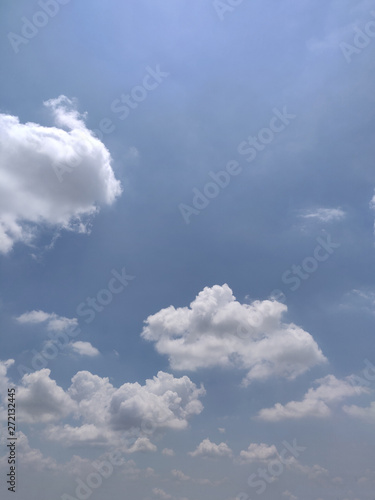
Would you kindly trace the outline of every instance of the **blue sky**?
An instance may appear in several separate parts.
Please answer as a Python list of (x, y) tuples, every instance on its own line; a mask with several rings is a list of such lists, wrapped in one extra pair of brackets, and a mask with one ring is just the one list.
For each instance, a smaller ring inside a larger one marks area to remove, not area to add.
[(21, 0), (15, 5), (1, 4), (0, 201), (1, 342), (0, 375), (2, 441), (0, 458), (1, 486), (7, 495), (7, 388), (16, 388), (17, 414), (17, 499), (121, 498), (179, 500), (221, 499), (372, 500), (375, 480), (373, 462), (375, 359), (372, 355), (375, 306), (374, 263), (375, 176), (373, 172), (375, 7), (372, 1), (294, 2), (163, 0), (126, 2)]

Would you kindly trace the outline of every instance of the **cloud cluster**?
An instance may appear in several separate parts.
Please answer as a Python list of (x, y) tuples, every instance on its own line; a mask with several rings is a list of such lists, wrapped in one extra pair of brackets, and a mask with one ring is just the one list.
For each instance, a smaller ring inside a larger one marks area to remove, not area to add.
[[(35, 310), (25, 313), (15, 318), (18, 323), (25, 325), (42, 324), (48, 332), (49, 339), (44, 342), (44, 349), (39, 353), (39, 358), (44, 356), (45, 360), (51, 359), (50, 355), (45, 356), (45, 350), (49, 348), (51, 349), (55, 348), (56, 354), (60, 348), (68, 348), (70, 352), (80, 356), (95, 357), (99, 356), (100, 351), (87, 341), (70, 341), (70, 337), (76, 337), (80, 332), (77, 318), (69, 318), (57, 315), (56, 313), (47, 313), (41, 310)], [(40, 363), (38, 366), (32, 365), (36, 368), (41, 368)]]
[(292, 323), (286, 324), (281, 321), (282, 314), (287, 310), (285, 305), (275, 301), (256, 301), (249, 305), (237, 301), (228, 285), (205, 287), (188, 307), (177, 308), (170, 306), (148, 317), (141, 335), (144, 339), (154, 342), (158, 352), (169, 356), (171, 368), (177, 370), (193, 370), (212, 367), (236, 367), (247, 372), (244, 382), (245, 386), (255, 379), (263, 380), (273, 376), (285, 377), (289, 379), (293, 379), (319, 363), (324, 363), (326, 359), (312, 336), (307, 332)]
[(0, 253), (8, 253), (16, 242), (31, 243), (35, 236), (37, 228), (44, 227), (56, 230), (64, 229), (86, 233), (88, 218), (96, 213), (101, 205), (111, 205), (121, 193), (121, 187), (112, 170), (110, 153), (101, 141), (94, 137), (85, 125), (84, 117), (78, 113), (73, 102), (64, 96), (43, 103), (53, 114), (56, 126), (48, 127), (31, 122), (22, 125), (16, 116), (0, 113)]
[[(44, 369), (31, 374), (24, 375), (17, 391), (18, 419), (31, 424), (40, 423), (50, 423), (44, 432), (47, 439), (58, 442), (64, 445), (87, 444), (103, 445), (107, 444), (118, 445), (120, 436), (126, 432), (133, 433), (138, 438), (127, 444), (126, 451), (130, 453), (138, 451), (155, 451), (156, 447), (149, 439), (155, 431), (167, 429), (185, 429), (191, 417), (200, 413), (203, 408), (199, 398), (206, 393), (203, 387), (198, 388), (187, 376), (176, 378), (169, 374), (160, 371), (153, 379), (147, 379), (144, 385), (137, 383), (126, 383), (116, 389), (107, 378), (102, 378), (87, 371), (78, 372), (72, 379), (70, 387), (65, 392), (50, 376), (50, 370)], [(62, 420), (69, 416), (79, 421), (79, 425), (63, 424)]]
[(355, 385), (351, 377), (349, 377), (345, 380), (339, 380), (333, 375), (329, 375), (314, 382), (319, 385), (316, 389), (310, 388), (304, 397), (302, 401), (291, 401), (284, 405), (277, 403), (272, 408), (262, 409), (258, 415), (260, 419), (268, 421), (275, 422), (287, 419), (299, 419), (309, 417), (318, 417), (322, 418), (331, 415), (331, 410), (328, 405), (342, 400), (348, 397), (355, 396), (362, 393), (367, 393), (368, 389), (362, 386)]

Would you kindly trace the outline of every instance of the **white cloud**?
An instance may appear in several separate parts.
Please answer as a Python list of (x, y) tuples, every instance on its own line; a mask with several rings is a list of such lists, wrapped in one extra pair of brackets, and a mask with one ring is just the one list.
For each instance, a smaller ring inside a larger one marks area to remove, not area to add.
[(121, 193), (121, 187), (112, 170), (110, 154), (102, 142), (93, 136), (84, 123), (84, 117), (78, 113), (73, 102), (64, 96), (43, 103), (53, 112), (56, 126), (48, 127), (30, 122), (22, 124), (16, 116), (0, 114), (0, 253), (8, 253), (16, 242), (31, 243), (35, 236), (37, 228), (65, 229), (78, 232), (87, 232), (87, 219), (98, 212), (100, 205), (111, 205)]
[(155, 343), (155, 348), (159, 353), (168, 355), (171, 367), (175, 370), (194, 370), (216, 366), (237, 368), (248, 372), (244, 380), (245, 386), (255, 379), (265, 379), (274, 375), (293, 379), (315, 365), (327, 360), (310, 334), (292, 323), (288, 324), (282, 323), (281, 318), (287, 307), (276, 301), (256, 301), (251, 304), (242, 304), (237, 301), (228, 285), (205, 287), (188, 307), (176, 308), (170, 306), (147, 318), (142, 337)]
[(22, 384), (17, 390), (17, 397), (18, 417), (21, 421), (29, 423), (45, 423), (58, 420), (68, 415), (73, 412), (76, 406), (70, 396), (50, 378), (50, 369), (43, 369), (34, 373), (24, 375), (21, 382)]
[(361, 407), (354, 405), (348, 406), (344, 406), (343, 409), (347, 414), (353, 417), (359, 418), (366, 421), (373, 423), (375, 420), (375, 402), (372, 402), (369, 407)]
[[(149, 440), (156, 431), (167, 429), (183, 429), (187, 427), (189, 419), (202, 411), (203, 407), (199, 399), (205, 392), (203, 387), (198, 388), (187, 376), (176, 378), (169, 374), (160, 371), (153, 379), (147, 380), (143, 386), (138, 383), (126, 383), (117, 389), (109, 382), (108, 378), (102, 378), (87, 371), (78, 372), (72, 379), (71, 385), (66, 392), (50, 378), (50, 370), (45, 369), (23, 376), (22, 385), (17, 391), (20, 419), (29, 423), (62, 421), (45, 428), (44, 435), (49, 440), (58, 442), (65, 446), (72, 446), (77, 444), (122, 446), (126, 453), (145, 452), (156, 451), (156, 446)], [(69, 415), (81, 422), (77, 426), (62, 422)]]
[[(86, 371), (78, 372), (72, 379), (70, 387), (66, 390), (61, 387), (50, 377), (51, 373), (49, 369), (44, 369), (24, 375), (19, 386), (15, 386), (17, 397), (17, 413), (19, 421), (34, 424), (42, 423), (49, 424), (42, 432), (45, 438), (67, 447), (76, 445), (109, 446), (120, 447), (124, 453), (153, 452), (158, 449), (150, 440), (154, 434), (169, 429), (186, 429), (189, 419), (204, 410), (199, 398), (205, 394), (204, 386), (198, 387), (186, 376), (176, 378), (170, 374), (159, 371), (152, 379), (147, 379), (144, 385), (137, 383), (126, 383), (117, 388), (110, 383), (108, 378), (103, 378)], [(14, 360), (0, 362), (0, 388), (2, 383), (6, 393), (7, 387), (13, 386), (7, 376), (7, 370)], [(172, 456), (174, 451), (165, 448), (162, 453)], [(71, 419), (78, 421), (78, 425), (72, 425)], [(69, 423), (64, 421), (69, 416)]]
[(319, 384), (316, 389), (310, 388), (304, 397), (302, 401), (292, 401), (284, 405), (277, 403), (274, 407), (261, 410), (258, 415), (260, 419), (274, 422), (286, 419), (298, 419), (308, 417), (326, 417), (331, 414), (331, 410), (327, 404), (337, 402), (345, 398), (368, 392), (368, 389), (354, 384), (352, 377), (348, 377), (344, 380), (340, 380), (332, 375), (327, 375), (326, 377), (316, 380), (315, 384)]
[(186, 376), (179, 378), (175, 378), (170, 374), (159, 371), (156, 377), (146, 380), (144, 387), (137, 383), (131, 384), (125, 384), (115, 391), (111, 399), (111, 423), (114, 428), (125, 429), (149, 424), (157, 428), (166, 428), (183, 429), (187, 427), (189, 417), (201, 413), (203, 407), (198, 398), (206, 393), (203, 387), (197, 388), (195, 384)]
[(77, 353), (82, 356), (94, 357), (99, 355), (100, 353), (98, 349), (92, 346), (90, 342), (77, 341), (75, 342), (70, 344), (73, 351)]
[(223, 442), (218, 445), (212, 442), (207, 438), (203, 440), (193, 452), (189, 452), (189, 455), (193, 457), (212, 458), (232, 457), (232, 450), (228, 447), (226, 443)]
[(268, 445), (264, 443), (256, 444), (258, 443), (251, 443), (247, 450), (242, 450), (240, 453), (240, 457), (239, 462), (243, 464), (247, 464), (255, 462), (267, 462), (271, 459), (277, 457), (278, 455), (277, 449), (275, 445)]
[(45, 323), (48, 331), (57, 332), (72, 329), (78, 326), (78, 320), (75, 318), (68, 318), (58, 315), (54, 313), (47, 313), (43, 311), (39, 310), (32, 310), (34, 311), (27, 312), (15, 318), (20, 324), (38, 324)]
[(332, 222), (337, 220), (341, 220), (345, 217), (346, 213), (340, 208), (317, 208), (319, 209), (305, 211), (301, 216), (306, 219), (314, 219), (323, 222)]

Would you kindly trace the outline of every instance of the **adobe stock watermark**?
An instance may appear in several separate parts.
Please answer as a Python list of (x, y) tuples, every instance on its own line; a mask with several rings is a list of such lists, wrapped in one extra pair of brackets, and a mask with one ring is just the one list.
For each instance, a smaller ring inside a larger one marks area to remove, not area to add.
[[(210, 179), (201, 190), (195, 187), (192, 191), (193, 195), (191, 205), (182, 203), (177, 206), (186, 224), (190, 224), (190, 219), (192, 215), (198, 216), (210, 203), (210, 201), (217, 197), (223, 189), (228, 186), (233, 176), (239, 175), (242, 171), (242, 167), (238, 161), (234, 160), (228, 162), (224, 170), (216, 172), (209, 171)], [(239, 144), (236, 151), (242, 156), (246, 156), (245, 160), (249, 163), (253, 162), (257, 157), (260, 152), (264, 151), (269, 144), (275, 139), (275, 136), (285, 130), (288, 125), (296, 118), (296, 115), (289, 114), (285, 105), (282, 111), (276, 108), (272, 110), (274, 114), (269, 123), (269, 127), (263, 128), (254, 136), (250, 136)]]
[(73, 328), (68, 328), (64, 330), (48, 332), (49, 340), (40, 351), (33, 349), (31, 351), (32, 356), (31, 361), (31, 367), (21, 364), (16, 367), (21, 377), (26, 374), (43, 369), (47, 366), (49, 362), (57, 357), (60, 351), (61, 351), (75, 338), (82, 332), (78, 325)]
[(221, 21), (223, 21), (226, 14), (228, 13), (232, 13), (235, 9), (238, 6), (243, 3), (244, 0), (214, 0), (212, 4), (218, 17)]
[(124, 120), (128, 117), (132, 110), (136, 109), (141, 102), (145, 100), (150, 92), (155, 90), (170, 74), (160, 69), (160, 65), (156, 65), (156, 69), (151, 68), (150, 66), (146, 67), (146, 75), (144, 76), (141, 84), (134, 86), (128, 94), (123, 94), (111, 102), (111, 110), (114, 114), (118, 114), (119, 120)]
[[(330, 234), (326, 234), (325, 239), (321, 236), (315, 238), (318, 244), (314, 249), (311, 256), (305, 257), (299, 265), (293, 265), (288, 269), (282, 273), (281, 278), (282, 282), (289, 287), (290, 291), (297, 291), (304, 281), (308, 280), (311, 275), (317, 271), (321, 263), (326, 262), (336, 249), (341, 247), (341, 244), (333, 242)], [(258, 329), (271, 312), (271, 304), (265, 304), (262, 310), (253, 311), (250, 318), (247, 319), (248, 325), (238, 324), (236, 334), (239, 338), (246, 339), (252, 336), (259, 334)], [(274, 289), (270, 294), (270, 298), (279, 302), (286, 303), (286, 295), (281, 289)]]
[[(161, 70), (160, 65), (158, 64), (153, 68), (148, 65), (145, 69), (145, 74), (141, 80), (140, 84), (133, 86), (127, 94), (122, 94), (111, 102), (110, 107), (113, 114), (120, 120), (124, 120), (129, 117), (130, 113), (134, 110), (148, 97), (149, 93), (157, 89), (161, 84), (170, 74), (170, 73)], [(116, 125), (110, 117), (104, 116), (99, 122), (96, 128), (91, 131), (94, 137), (90, 137), (90, 132), (82, 133), (82, 141), (77, 145), (77, 149), (68, 161), (63, 162), (59, 161), (54, 162), (52, 166), (60, 183), (63, 182), (64, 174), (73, 172), (82, 162), (92, 148), (91, 143), (95, 137), (101, 141), (116, 130)]]
[(68, 4), (72, 0), (38, 0), (38, 6), (42, 9), (35, 12), (30, 19), (24, 16), (21, 19), (22, 25), (20, 31), (21, 35), (10, 31), (7, 35), (9, 41), (15, 53), (18, 54), (20, 50), (20, 46), (29, 44), (30, 40), (36, 37), (41, 29), (45, 27), (53, 17), (54, 17), (60, 12), (60, 6)]
[[(120, 272), (114, 269), (111, 272), (112, 276), (107, 283), (107, 287), (100, 290), (95, 297), (87, 297), (85, 302), (80, 303), (76, 308), (76, 312), (79, 317), (85, 317), (85, 323), (91, 323), (95, 318), (97, 313), (103, 311), (112, 301), (115, 295), (120, 294), (128, 286), (128, 282), (136, 278), (127, 274), (124, 266)], [(22, 364), (17, 367), (19, 374), (22, 376), (34, 371), (40, 370), (46, 367), (50, 361), (56, 358), (62, 350), (66, 348), (74, 338), (75, 338), (83, 331), (77, 325), (61, 330), (48, 332), (49, 339), (40, 351), (32, 349), (31, 367)]]
[[(259, 495), (263, 494), (266, 490), (268, 485), (283, 474), (284, 471), (291, 461), (293, 461), (299, 457), (301, 453), (307, 449), (306, 447), (298, 446), (296, 439), (294, 439), (292, 445), (286, 441), (282, 442), (284, 448), (275, 459), (268, 462), (267, 467), (259, 467), (256, 473), (250, 475), (247, 481), (249, 487), (253, 488), (257, 488), (256, 493)], [(236, 496), (236, 500), (250, 500), (250, 496), (246, 492), (241, 492)], [(290, 454), (288, 459), (286, 454)]]
[(76, 478), (75, 496), (65, 493), (61, 496), (61, 500), (88, 500), (96, 489), (97, 490), (104, 484), (104, 480), (108, 480), (113, 474), (116, 467), (121, 467), (125, 462), (125, 458), (124, 445), (126, 450), (131, 449), (139, 437), (146, 437), (154, 432), (156, 426), (150, 421), (144, 421), (141, 426), (132, 437), (128, 436), (126, 431), (119, 440), (121, 444), (112, 451), (108, 453), (103, 454), (91, 463), (92, 471), (84, 478)]
[[(370, 19), (363, 28), (364, 29), (355, 28), (355, 34), (352, 43), (342, 42), (339, 45), (344, 56), (348, 64), (350, 64), (354, 55), (358, 55), (362, 53), (364, 49), (368, 47), (372, 40), (375, 36), (375, 21)], [(371, 11), (370, 15), (375, 18), (375, 11)]]
[(120, 274), (116, 269), (111, 270), (112, 277), (108, 282), (106, 288), (103, 288), (97, 292), (96, 297), (87, 297), (85, 301), (79, 304), (76, 309), (77, 316), (86, 318), (84, 321), (88, 324), (92, 322), (95, 318), (97, 313), (102, 311), (112, 302), (113, 298), (124, 290), (124, 288), (128, 286), (128, 282), (136, 278), (126, 274), (125, 266), (123, 267)]
[(319, 236), (316, 240), (318, 244), (315, 248), (312, 256), (305, 257), (300, 265), (294, 265), (282, 274), (282, 280), (284, 284), (289, 285), (290, 291), (296, 291), (301, 285), (302, 281), (307, 280), (312, 274), (316, 272), (319, 267), (319, 264), (327, 260), (341, 244), (333, 242), (330, 235), (326, 234), (326, 240)]

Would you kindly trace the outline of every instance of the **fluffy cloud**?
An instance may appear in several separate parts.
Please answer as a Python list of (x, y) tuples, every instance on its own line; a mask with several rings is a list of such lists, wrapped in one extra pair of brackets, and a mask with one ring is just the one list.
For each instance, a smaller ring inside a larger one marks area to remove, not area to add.
[(39, 310), (33, 310), (16, 317), (17, 321), (22, 324), (45, 324), (48, 331), (55, 332), (63, 331), (68, 329), (72, 329), (78, 326), (78, 320), (75, 318), (68, 318), (58, 315), (54, 313), (47, 313), (43, 311)]
[[(87, 371), (78, 372), (72, 379), (70, 386), (66, 392), (50, 378), (50, 370), (44, 369), (31, 374), (24, 375), (21, 386), (17, 390), (17, 398), (20, 420), (33, 424), (40, 422), (44, 423), (61, 422), (48, 426), (44, 432), (46, 438), (67, 446), (79, 444), (122, 446), (127, 453), (156, 451), (156, 447), (149, 439), (156, 431), (166, 429), (183, 429), (187, 427), (189, 419), (202, 411), (203, 407), (198, 398), (206, 393), (203, 387), (198, 388), (187, 376), (176, 378), (169, 374), (160, 371), (153, 379), (146, 380), (145, 386), (138, 383), (127, 383), (116, 389), (107, 378), (102, 378)], [(79, 421), (79, 425), (64, 424), (62, 420), (69, 415)]]
[(276, 422), (285, 419), (298, 419), (308, 417), (326, 417), (331, 414), (331, 410), (327, 404), (337, 402), (345, 398), (368, 392), (367, 388), (355, 385), (352, 378), (348, 376), (346, 380), (340, 380), (331, 374), (325, 377), (317, 380), (318, 387), (316, 389), (310, 388), (304, 397), (302, 401), (293, 401), (289, 402), (285, 405), (278, 403), (272, 408), (264, 409), (259, 412), (258, 416), (263, 420)]
[(271, 459), (273, 459), (278, 456), (277, 449), (275, 445), (268, 445), (263, 443), (257, 444), (258, 443), (253, 443), (249, 445), (248, 450), (242, 450), (240, 453), (240, 457), (239, 462), (245, 464), (256, 462), (267, 462)]
[(203, 407), (198, 398), (206, 393), (203, 387), (198, 388), (187, 376), (175, 379), (172, 375), (159, 371), (156, 377), (146, 380), (144, 387), (137, 383), (123, 385), (113, 393), (110, 406), (111, 417), (110, 422), (115, 429), (127, 429), (149, 424), (155, 428), (164, 428), (183, 429), (187, 427), (189, 418), (202, 412)]
[(31, 374), (24, 375), (22, 379), (22, 384), (17, 390), (17, 404), (20, 420), (29, 423), (45, 423), (59, 420), (73, 412), (75, 408), (75, 404), (68, 394), (51, 379), (49, 369), (43, 369)]
[(207, 438), (199, 444), (195, 451), (189, 453), (189, 455), (193, 457), (213, 458), (232, 457), (232, 450), (228, 447), (226, 443), (223, 442), (218, 445), (212, 442)]
[(35, 236), (36, 228), (41, 227), (86, 232), (88, 218), (96, 213), (101, 205), (111, 205), (121, 193), (121, 187), (112, 170), (110, 154), (102, 142), (93, 136), (84, 123), (84, 117), (77, 112), (73, 102), (64, 96), (43, 103), (53, 114), (56, 126), (48, 127), (30, 122), (23, 125), (16, 116), (0, 114), (0, 253), (8, 253), (16, 242), (30, 243)]
[(90, 342), (77, 341), (73, 343), (71, 343), (71, 347), (73, 351), (82, 356), (94, 357), (99, 355), (100, 353), (98, 349), (92, 346)]
[(228, 285), (205, 287), (188, 307), (177, 308), (170, 306), (147, 318), (141, 337), (154, 342), (156, 349), (159, 353), (168, 355), (171, 367), (176, 370), (193, 370), (215, 366), (239, 368), (248, 372), (244, 382), (245, 386), (255, 379), (265, 379), (273, 375), (280, 376), (292, 379), (305, 372), (314, 365), (327, 361), (311, 335), (296, 325), (282, 323), (281, 318), (287, 307), (276, 301), (256, 301), (251, 304), (242, 304), (237, 301)]

